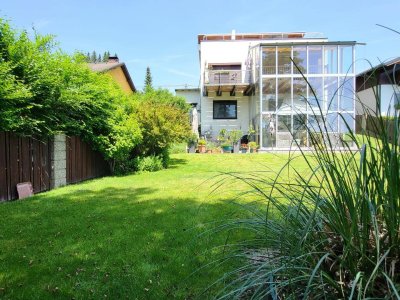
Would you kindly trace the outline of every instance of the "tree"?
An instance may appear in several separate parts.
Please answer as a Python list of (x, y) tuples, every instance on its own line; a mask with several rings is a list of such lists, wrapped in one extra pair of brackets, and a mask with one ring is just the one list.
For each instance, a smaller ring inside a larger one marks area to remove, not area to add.
[(152, 81), (152, 77), (150, 69), (150, 67), (147, 67), (146, 72), (145, 81), (145, 85), (144, 90), (146, 93), (151, 91), (153, 90)]
[(102, 61), (104, 62), (108, 62), (110, 54), (109, 55), (109, 51), (105, 51), (103, 55), (103, 60)]
[(93, 50), (91, 57), (91, 62), (94, 63), (96, 62), (97, 58), (97, 54), (95, 50)]

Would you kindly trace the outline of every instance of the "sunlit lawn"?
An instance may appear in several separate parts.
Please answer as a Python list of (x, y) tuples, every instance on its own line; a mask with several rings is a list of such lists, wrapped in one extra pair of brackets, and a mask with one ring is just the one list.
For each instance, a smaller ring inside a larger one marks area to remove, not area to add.
[(128, 299), (208, 298), (213, 295), (213, 289), (206, 290), (210, 284), (225, 272), (229, 266), (203, 267), (222, 257), (223, 247), (217, 247), (225, 242), (226, 235), (204, 234), (217, 225), (213, 223), (243, 216), (245, 212), (232, 202), (236, 194), (245, 187), (240, 184), (232, 184), (212, 193), (216, 173), (232, 171), (243, 172), (271, 169), (278, 170), (287, 159), (287, 155), (259, 154), (217, 155), (177, 154), (172, 156), (171, 168), (159, 172), (139, 174), (121, 177), (108, 177), (54, 190), (25, 200), (0, 204), (0, 298), (11, 299), (32, 299), (59, 298), (72, 299), (93, 298)]

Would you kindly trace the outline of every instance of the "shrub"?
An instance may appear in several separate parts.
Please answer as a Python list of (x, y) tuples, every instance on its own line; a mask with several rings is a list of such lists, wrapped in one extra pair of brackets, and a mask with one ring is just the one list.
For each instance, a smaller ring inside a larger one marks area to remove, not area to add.
[[(134, 95), (132, 103), (132, 113), (138, 121), (141, 131), (143, 137), (142, 142), (135, 147), (134, 154), (140, 156), (156, 155), (161, 155), (165, 156), (165, 151), (174, 143), (182, 142), (188, 139), (191, 135), (191, 130), (188, 117), (188, 110), (180, 104), (180, 97), (174, 102), (175, 97), (162, 90), (158, 95), (155, 91), (151, 91), (150, 95), (144, 94), (140, 94)], [(162, 98), (156, 98), (156, 96), (164, 96), (169, 95), (166, 99)]]
[(141, 131), (134, 115), (128, 116), (126, 110), (128, 97), (109, 75), (92, 72), (88, 67), (83, 56), (78, 54), (72, 56), (64, 53), (55, 47), (53, 36), (42, 36), (36, 33), (32, 40), (25, 31), (19, 32), (11, 28), (10, 24), (0, 18), (0, 96), (3, 101), (0, 107), (0, 131), (10, 131), (23, 135), (50, 136), (59, 132), (80, 136), (96, 150), (100, 151), (110, 163), (112, 170), (119, 162), (123, 163), (128, 157), (131, 150), (141, 141)]
[(163, 163), (164, 164), (163, 158), (158, 156), (148, 156), (146, 157), (138, 157), (134, 159), (135, 167), (136, 170), (140, 172), (153, 172), (164, 169)]

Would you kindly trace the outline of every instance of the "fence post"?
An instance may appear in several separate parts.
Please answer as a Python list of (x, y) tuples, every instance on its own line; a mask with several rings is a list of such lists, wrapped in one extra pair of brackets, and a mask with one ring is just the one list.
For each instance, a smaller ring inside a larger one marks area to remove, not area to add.
[(54, 136), (53, 140), (53, 144), (51, 156), (51, 170), (52, 168), (51, 176), (51, 189), (56, 188), (67, 184), (66, 177), (67, 170), (66, 169), (66, 136), (63, 134), (59, 134)]

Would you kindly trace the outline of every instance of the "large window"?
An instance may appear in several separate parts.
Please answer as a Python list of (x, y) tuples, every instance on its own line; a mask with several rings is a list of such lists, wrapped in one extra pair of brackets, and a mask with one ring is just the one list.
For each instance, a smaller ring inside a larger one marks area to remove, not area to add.
[(213, 104), (213, 118), (216, 119), (237, 119), (237, 101), (235, 100), (225, 100), (221, 101), (214, 101)]

